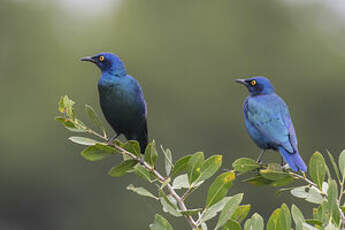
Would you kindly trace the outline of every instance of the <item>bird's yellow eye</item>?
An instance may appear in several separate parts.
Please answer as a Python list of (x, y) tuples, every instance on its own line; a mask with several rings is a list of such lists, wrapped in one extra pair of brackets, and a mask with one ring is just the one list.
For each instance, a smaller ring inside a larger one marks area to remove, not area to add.
[(255, 86), (257, 82), (255, 81), (257, 80), (252, 80), (251, 82), (250, 80), (250, 85), (253, 86)]
[(104, 61), (104, 56), (100, 56), (99, 59), (100, 61)]

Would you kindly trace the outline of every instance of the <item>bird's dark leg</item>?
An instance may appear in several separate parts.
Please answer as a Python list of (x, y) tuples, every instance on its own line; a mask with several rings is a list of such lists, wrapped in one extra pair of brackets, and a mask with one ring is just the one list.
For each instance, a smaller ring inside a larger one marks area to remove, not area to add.
[(256, 162), (260, 164), (262, 163), (261, 157), (262, 158), (265, 151), (266, 150), (263, 150), (258, 157)]
[(108, 145), (113, 145), (114, 140), (121, 134), (119, 133), (111, 137), (108, 141)]

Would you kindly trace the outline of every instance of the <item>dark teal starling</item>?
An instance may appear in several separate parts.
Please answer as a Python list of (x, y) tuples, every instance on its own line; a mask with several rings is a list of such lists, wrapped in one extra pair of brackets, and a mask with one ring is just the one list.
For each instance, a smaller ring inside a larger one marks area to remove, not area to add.
[(243, 107), (245, 126), (250, 136), (257, 146), (264, 150), (259, 156), (258, 161), (259, 163), (264, 152), (267, 149), (272, 149), (280, 152), (283, 159), (294, 172), (299, 170), (305, 172), (307, 171), (307, 167), (299, 153), (297, 145), (297, 139), (292, 121), (290, 115), (288, 107), (284, 101), (277, 95), (270, 81), (264, 77), (254, 77), (247, 79), (237, 79), (236, 82), (240, 83), (247, 87), (249, 91), (249, 95), (244, 102)]
[(141, 152), (144, 152), (148, 143), (147, 120), (147, 109), (142, 89), (136, 79), (127, 74), (124, 64), (119, 57), (112, 53), (100, 53), (90, 57), (81, 58), (81, 61), (86, 61), (94, 63), (101, 71), (101, 75), (98, 82), (99, 100), (101, 108), (106, 119), (116, 133), (113, 137), (109, 139), (109, 143), (112, 143), (115, 138), (122, 134), (129, 140), (137, 140), (140, 144)]

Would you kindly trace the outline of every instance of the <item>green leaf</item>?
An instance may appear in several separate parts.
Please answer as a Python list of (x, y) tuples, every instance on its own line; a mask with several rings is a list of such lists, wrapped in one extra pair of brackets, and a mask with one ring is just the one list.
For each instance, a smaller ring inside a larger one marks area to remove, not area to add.
[(103, 123), (102, 123), (94, 109), (89, 105), (85, 105), (85, 108), (90, 119), (103, 133), (104, 135), (105, 133), (105, 129)]
[(155, 196), (150, 192), (144, 188), (142, 187), (136, 187), (132, 184), (131, 184), (129, 185), (128, 185), (126, 189), (130, 191), (132, 191), (138, 194), (139, 195), (149, 197), (154, 199), (159, 200), (159, 198)]
[(270, 163), (266, 169), (261, 169), (260, 172), (261, 176), (262, 176), (267, 179), (273, 181), (281, 180), (284, 179), (292, 177), (287, 173), (282, 171), (282, 169), (280, 165), (275, 163)]
[(254, 170), (258, 168), (260, 168), (260, 166), (255, 160), (248, 158), (239, 158), (241, 159), (237, 159), (232, 165), (235, 171), (242, 173), (243, 173)]
[(324, 224), (322, 222), (316, 219), (306, 219), (305, 222), (312, 225), (317, 225), (321, 226)]
[(182, 216), (182, 215), (178, 207), (177, 208), (177, 203), (175, 199), (170, 195), (168, 197), (161, 189), (160, 192), (160, 200), (162, 207), (163, 211), (168, 213), (176, 217)]
[(278, 230), (277, 226), (278, 224), (278, 220), (280, 217), (281, 210), (282, 209), (278, 208), (274, 210), (269, 219), (267, 223), (267, 230)]
[(231, 219), (233, 214), (238, 207), (241, 202), (243, 197), (243, 193), (240, 193), (230, 198), (230, 199), (226, 204), (219, 217), (218, 221), (216, 225), (215, 230), (220, 228), (221, 227), (230, 219)]
[(263, 219), (258, 213), (254, 213), (252, 217), (246, 221), (244, 226), (244, 230), (263, 230), (264, 228), (264, 223)]
[(154, 167), (156, 161), (158, 157), (158, 154), (156, 149), (155, 142), (153, 141), (147, 145), (145, 152), (144, 160), (152, 166)]
[(172, 226), (169, 223), (166, 219), (158, 214), (155, 215), (154, 223), (149, 225), (150, 229), (151, 230), (173, 230)]
[(283, 203), (280, 209), (281, 209), (279, 218), (278, 219), (277, 225), (277, 229), (284, 230), (290, 230), (291, 228), (291, 215), (289, 209), (285, 203)]
[(329, 205), (327, 201), (325, 199), (318, 208), (314, 208), (313, 211), (313, 219), (319, 220), (321, 222), (327, 224), (330, 218)]
[(252, 177), (244, 180), (241, 182), (246, 182), (256, 186), (270, 185), (272, 182), (272, 181), (265, 178), (259, 175), (259, 176)]
[(291, 212), (294, 222), (296, 226), (296, 230), (303, 230), (303, 224), (305, 221), (305, 219), (302, 213), (299, 208), (295, 205), (293, 204), (291, 208)]
[(94, 145), (88, 147), (81, 152), (81, 154), (86, 160), (93, 161), (101, 160), (110, 155), (118, 153), (115, 148), (106, 145), (98, 144)]
[(141, 154), (139, 142), (134, 140), (130, 140), (128, 141), (124, 144), (123, 148), (129, 152), (132, 153), (138, 157), (141, 158)]
[(242, 230), (242, 228), (240, 224), (241, 223), (239, 223), (235, 220), (230, 219), (230, 220), (227, 221), (223, 227), (223, 230)]
[(342, 176), (345, 177), (344, 173), (345, 175), (345, 150), (343, 150), (339, 156), (338, 162), (339, 166), (339, 169)]
[(223, 199), (213, 205), (208, 208), (206, 208), (204, 214), (201, 219), (201, 222), (205, 222), (211, 219), (216, 216), (218, 212), (219, 212), (224, 209), (225, 204), (229, 201), (231, 197), (224, 197)]
[(306, 201), (317, 204), (320, 204), (324, 199), (320, 193), (320, 192), (316, 187), (312, 186), (313, 187), (310, 187), (308, 192), (309, 194), (307, 198), (306, 197)]
[(328, 151), (327, 151), (330, 161), (336, 174), (337, 178), (339, 182), (341, 181), (339, 173), (339, 170), (336, 163), (334, 158), (332, 154)]
[(234, 213), (232, 217), (232, 219), (238, 221), (236, 222), (241, 223), (247, 216), (250, 210), (251, 206), (250, 204), (246, 205), (242, 205), (237, 208)]
[(60, 113), (64, 113), (64, 107), (65, 109), (64, 102), (64, 96), (61, 96), (58, 103), (58, 109)]
[(179, 212), (183, 215), (187, 215), (192, 216), (197, 214), (201, 212), (202, 210), (202, 208), (199, 208), (195, 209), (190, 209), (185, 211), (181, 211)]
[(289, 175), (281, 179), (274, 181), (271, 182), (271, 186), (276, 187), (286, 186), (287, 185), (295, 181), (296, 179), (293, 177)]
[(198, 178), (193, 182), (193, 186), (201, 181), (204, 181), (213, 176), (218, 170), (221, 166), (222, 162), (222, 155), (215, 155), (210, 157), (201, 165), (200, 170), (200, 174)]
[(69, 137), (68, 139), (73, 142), (78, 144), (83, 145), (90, 146), (98, 144), (96, 143), (101, 143), (96, 140), (84, 137), (71, 136), (73, 137)]
[(320, 204), (324, 199), (317, 188), (313, 186), (301, 186), (295, 188), (290, 191), (293, 196), (300, 198), (302, 198), (309, 202), (317, 204)]
[(188, 175), (186, 174), (182, 174), (175, 178), (172, 185), (174, 189), (175, 189), (188, 188), (186, 189), (190, 188), (190, 185), (188, 179)]
[(200, 168), (204, 161), (204, 156), (203, 152), (198, 152), (194, 154), (193, 154), (188, 163), (188, 175), (189, 183), (191, 184), (199, 177), (200, 173)]
[(133, 159), (129, 159), (131, 160), (127, 160), (120, 163), (119, 165), (112, 168), (110, 170), (108, 173), (110, 176), (115, 177), (120, 177), (126, 174), (129, 170), (133, 169), (133, 168), (137, 163), (137, 161)]
[(235, 179), (235, 173), (232, 171), (228, 172), (226, 172), (218, 176), (215, 180), (211, 185), (208, 191), (206, 205), (206, 209), (219, 201), (225, 197), (228, 191), (232, 185), (232, 183)]
[(187, 171), (188, 163), (191, 157), (191, 155), (186, 155), (188, 156), (185, 156), (181, 158), (176, 162), (174, 167), (171, 173), (171, 177), (173, 177), (183, 172), (186, 172)]
[(134, 168), (134, 172), (136, 175), (149, 182), (152, 183), (152, 178), (151, 180), (152, 173), (149, 172), (146, 168), (139, 164), (136, 164)]
[[(125, 148), (129, 148), (131, 151), (131, 149), (128, 144), (126, 143), (121, 142), (119, 139), (115, 139), (113, 143), (114, 145), (119, 147), (125, 150), (127, 149)], [(126, 154), (123, 153), (124, 152), (119, 150), (119, 153), (122, 153), (122, 155), (123, 160), (127, 160), (132, 159), (131, 157)], [(128, 146), (126, 146), (127, 144)]]
[(74, 122), (69, 119), (64, 117), (59, 116), (54, 118), (56, 119), (54, 120), (58, 121), (63, 124), (65, 128), (73, 132), (85, 133), (87, 131), (85, 127), (81, 127), (79, 126), (77, 127)]
[(66, 94), (65, 96), (61, 97), (58, 104), (59, 104), (59, 110), (60, 112), (65, 114), (67, 117), (72, 119), (73, 121), (75, 118), (75, 113), (73, 107), (73, 105), (76, 103), (70, 99), (69, 98)]
[(309, 163), (309, 173), (313, 182), (317, 184), (320, 189), (322, 189), (322, 184), (325, 178), (326, 172), (326, 166), (325, 161), (321, 153), (317, 152), (315, 152), (312, 156)]
[(327, 193), (330, 214), (333, 218), (336, 224), (338, 224), (340, 219), (340, 215), (337, 203), (338, 195), (338, 193), (337, 184), (335, 180), (329, 180), (329, 185)]
[(165, 167), (166, 175), (169, 176), (171, 172), (171, 170), (173, 167), (172, 158), (172, 154), (170, 149), (168, 149), (164, 150), (162, 146), (161, 147), (162, 151), (165, 157)]
[(301, 187), (297, 187), (293, 189), (290, 191), (292, 195), (299, 198), (303, 198), (303, 199), (308, 197), (309, 196), (308, 192), (309, 186), (299, 186)]

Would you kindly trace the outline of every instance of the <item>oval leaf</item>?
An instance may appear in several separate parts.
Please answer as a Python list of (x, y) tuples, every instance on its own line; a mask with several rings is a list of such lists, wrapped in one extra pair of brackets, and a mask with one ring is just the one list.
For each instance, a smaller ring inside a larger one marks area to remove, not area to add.
[(255, 169), (260, 168), (260, 166), (255, 160), (248, 158), (239, 158), (241, 159), (237, 159), (232, 165), (235, 171), (242, 173), (243, 173), (254, 170)]
[(302, 213), (299, 208), (295, 205), (293, 203), (291, 210), (292, 215), (294, 222), (296, 226), (296, 230), (299, 229), (297, 230), (302, 230), (303, 228), (302, 223), (306, 222), (305, 221), (305, 219)]
[(96, 143), (98, 144), (94, 145), (88, 147), (81, 152), (81, 154), (86, 160), (93, 161), (101, 160), (108, 156), (112, 154), (118, 153), (115, 149), (109, 146)]
[(191, 157), (191, 155), (186, 155), (188, 156), (185, 156), (181, 158), (176, 162), (174, 167), (173, 168), (171, 173), (171, 177), (173, 177), (183, 172), (186, 172), (187, 171), (188, 163)]
[(154, 199), (159, 200), (159, 198), (155, 196), (150, 192), (144, 188), (142, 187), (135, 187), (135, 186), (131, 184), (129, 185), (128, 185), (126, 189), (134, 192), (138, 194), (139, 195), (149, 197)]
[(247, 216), (250, 210), (251, 206), (250, 204), (246, 205), (242, 205), (237, 208), (232, 217), (233, 220), (235, 220), (239, 223), (241, 223)]
[(120, 163), (119, 165), (112, 168), (110, 170), (108, 173), (110, 176), (115, 177), (120, 177), (126, 174), (129, 170), (133, 169), (133, 168), (137, 163), (137, 161), (132, 159), (128, 160), (127, 160)]
[(206, 209), (219, 201), (225, 197), (228, 191), (232, 185), (232, 183), (235, 179), (235, 173), (232, 171), (228, 172), (226, 172), (218, 176), (215, 180), (211, 185), (208, 191), (206, 205)]
[(339, 173), (339, 170), (336, 163), (334, 158), (332, 154), (328, 151), (327, 151), (330, 161), (336, 174), (337, 178), (339, 182), (341, 181)]
[(89, 105), (87, 105), (86, 103), (85, 108), (90, 119), (96, 126), (97, 127), (103, 132), (103, 134), (105, 133), (105, 129), (102, 122), (101, 121), (98, 116), (94, 109)]
[(173, 230), (172, 226), (169, 223), (166, 219), (158, 214), (155, 215), (154, 223), (149, 226), (150, 228), (150, 230)]
[(257, 213), (255, 213), (251, 218), (246, 221), (244, 226), (244, 230), (263, 230), (264, 228), (264, 222), (262, 217)]
[(223, 230), (242, 230), (240, 223), (239, 223), (235, 220), (229, 219), (231, 220), (228, 220), (226, 224), (223, 226)]
[(199, 177), (200, 173), (200, 168), (204, 161), (204, 156), (203, 152), (198, 152), (194, 154), (193, 154), (188, 163), (188, 175), (189, 183), (191, 184)]
[(289, 209), (285, 203), (283, 203), (280, 209), (281, 209), (279, 219), (278, 217), (277, 229), (284, 230), (290, 230), (291, 228), (291, 215)]
[(345, 150), (343, 150), (339, 156), (339, 160), (338, 161), (339, 165), (339, 169), (341, 173), (341, 174), (344, 178), (345, 170)]
[(216, 216), (218, 212), (219, 212), (224, 208), (225, 204), (229, 201), (231, 197), (224, 197), (224, 198), (216, 203), (205, 210), (204, 214), (201, 218), (201, 222), (205, 222), (211, 219)]
[(202, 165), (200, 168), (200, 174), (198, 178), (194, 181), (192, 186), (196, 184), (201, 181), (203, 181), (213, 176), (218, 170), (221, 167), (222, 163), (222, 155), (216, 155), (209, 157)]
[(84, 137), (71, 136), (73, 137), (69, 137), (68, 139), (73, 142), (81, 145), (92, 146), (90, 145), (95, 145), (101, 142), (96, 141), (96, 140)]
[(190, 184), (189, 183), (187, 174), (183, 174), (175, 178), (172, 185), (174, 189), (175, 189), (188, 188), (186, 189), (190, 188)]
[(322, 189), (322, 184), (325, 178), (326, 174), (326, 166), (325, 161), (321, 153), (317, 152), (315, 152), (312, 156), (309, 163), (309, 173), (313, 182), (317, 184), (320, 189)]
[(215, 230), (220, 228), (221, 227), (230, 219), (231, 219), (235, 211), (238, 207), (241, 202), (243, 197), (243, 193), (239, 193), (241, 194), (236, 194), (235, 196), (231, 197), (229, 201), (226, 204), (219, 217), (218, 221), (216, 225)]
[(145, 153), (144, 160), (152, 166), (154, 166), (155, 163), (158, 157), (158, 154), (156, 149), (155, 142), (153, 141), (150, 143), (149, 143), (145, 150)]
[(162, 151), (165, 157), (165, 167), (166, 175), (169, 176), (171, 172), (171, 170), (173, 167), (172, 158), (172, 154), (170, 149), (168, 149), (164, 150), (162, 146), (161, 147)]
[(130, 141), (127, 141), (123, 147), (123, 148), (129, 152), (133, 153), (135, 155), (140, 158), (141, 156), (140, 146), (138, 141), (132, 140), (128, 140)]

